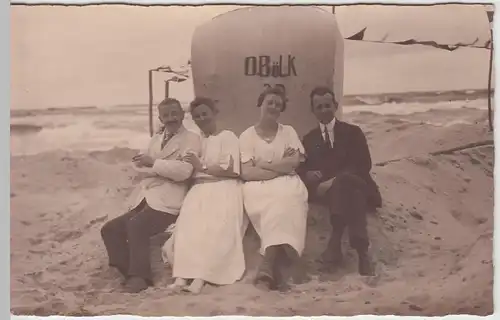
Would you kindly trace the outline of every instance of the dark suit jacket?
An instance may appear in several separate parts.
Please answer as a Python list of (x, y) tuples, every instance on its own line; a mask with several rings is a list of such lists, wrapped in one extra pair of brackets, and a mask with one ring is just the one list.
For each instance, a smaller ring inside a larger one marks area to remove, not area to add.
[[(322, 172), (324, 178), (321, 181), (325, 181), (342, 173), (350, 173), (356, 175), (366, 182), (368, 203), (370, 209), (381, 207), (382, 201), (380, 193), (377, 185), (370, 174), (372, 163), (369, 149), (365, 135), (359, 127), (342, 121), (336, 120), (334, 128), (334, 143), (333, 148), (329, 149), (325, 144), (320, 127), (316, 127), (303, 137), (303, 143), (307, 157), (305, 162), (299, 167), (298, 172), (305, 182), (304, 176), (307, 171), (318, 170)], [(317, 185), (312, 186), (306, 184), (309, 190), (309, 193), (313, 199)]]

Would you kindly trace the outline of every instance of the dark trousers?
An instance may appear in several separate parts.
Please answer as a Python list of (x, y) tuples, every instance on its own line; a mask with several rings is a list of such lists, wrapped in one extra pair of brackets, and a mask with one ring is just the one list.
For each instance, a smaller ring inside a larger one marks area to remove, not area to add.
[(366, 182), (356, 175), (349, 173), (342, 173), (337, 176), (333, 182), (331, 187), (327, 192), (323, 199), (326, 203), (330, 211), (330, 219), (332, 227), (332, 232), (329, 243), (328, 248), (331, 254), (335, 256), (341, 253), (341, 239), (344, 231), (347, 227), (349, 234), (350, 246), (359, 252), (364, 253), (368, 250), (369, 242), (366, 217), (367, 211), (367, 204), (368, 188)]
[(144, 199), (136, 208), (114, 219), (107, 222), (101, 229), (101, 233), (109, 258), (109, 265), (117, 268), (126, 278), (134, 276), (140, 277), (144, 279), (152, 286), (152, 275), (150, 257), (150, 238), (155, 235), (164, 231), (172, 224), (176, 221), (177, 216), (167, 213), (151, 209)]

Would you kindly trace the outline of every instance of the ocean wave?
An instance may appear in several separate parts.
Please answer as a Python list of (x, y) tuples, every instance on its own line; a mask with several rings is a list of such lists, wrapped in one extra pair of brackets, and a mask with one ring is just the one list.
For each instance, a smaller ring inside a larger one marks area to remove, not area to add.
[[(101, 151), (118, 148), (143, 149), (149, 142), (148, 118), (134, 113), (104, 114), (70, 115), (42, 115), (11, 119), (11, 155), (31, 155), (55, 150), (74, 151)], [(381, 114), (386, 119), (404, 119), (413, 123), (420, 123), (433, 124), (439, 126), (448, 126), (460, 123), (471, 123), (485, 120), (486, 114), (478, 113), (478, 109), (485, 110), (488, 103), (484, 100), (456, 101), (428, 104), (414, 103), (396, 104), (388, 103), (377, 106), (352, 106), (343, 109), (350, 122), (362, 125), (373, 122), (375, 118), (380, 119)], [(192, 120), (188, 112), (185, 118), (184, 124), (188, 130), (199, 133), (199, 130)], [(158, 121), (155, 116), (154, 129), (158, 129)], [(460, 116), (455, 112), (449, 110), (460, 110)]]
[[(10, 124), (18, 129), (11, 131), (11, 155), (32, 155), (49, 151), (59, 150), (72, 151), (100, 151), (118, 148), (142, 149), (148, 144), (150, 139), (147, 118), (139, 117), (132, 115), (122, 115), (111, 117), (99, 115), (92, 115), (75, 117), (70, 115), (51, 117), (42, 116), (30, 118), (31, 123), (25, 123)], [(184, 123), (187, 129), (197, 133), (199, 130), (187, 114)], [(159, 128), (157, 119), (154, 124), (154, 128)], [(24, 128), (22, 134), (19, 128)]]
[(434, 112), (441, 109), (444, 113), (450, 110), (467, 108), (477, 110), (487, 110), (487, 99), (477, 99), (465, 101), (461, 100), (455, 101), (445, 101), (437, 103), (430, 103), (426, 104), (418, 102), (408, 103), (383, 103), (376, 106), (370, 105), (359, 105), (346, 106), (343, 110), (344, 113), (351, 113), (355, 112), (372, 113), (375, 115), (415, 115), (427, 112)]
[(119, 128), (97, 128), (90, 122), (82, 122), (64, 127), (44, 128), (35, 134), (25, 135), (11, 135), (11, 155), (34, 154), (55, 150), (65, 150), (69, 151), (88, 150), (107, 150), (114, 147), (133, 148), (138, 149), (142, 148), (148, 143), (149, 137), (147, 131), (141, 132), (134, 130)]

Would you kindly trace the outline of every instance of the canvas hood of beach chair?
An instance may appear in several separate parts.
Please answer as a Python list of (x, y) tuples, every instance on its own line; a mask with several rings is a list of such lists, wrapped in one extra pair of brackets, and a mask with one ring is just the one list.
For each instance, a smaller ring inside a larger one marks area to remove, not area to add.
[[(310, 93), (315, 86), (327, 86), (332, 88), (340, 104), (343, 94), (344, 58), (343, 40), (334, 15), (320, 8), (292, 6), (268, 7), (261, 6), (241, 8), (218, 16), (197, 28), (193, 36), (191, 52), (192, 75), (195, 95), (215, 99), (220, 110), (219, 117), (222, 126), (239, 134), (258, 120), (260, 110), (256, 107), (258, 96), (266, 86), (279, 86), (285, 90), (288, 101), (286, 111), (281, 115), (280, 122), (292, 125), (301, 136), (317, 124), (310, 110)], [(339, 109), (339, 119), (343, 112)]]

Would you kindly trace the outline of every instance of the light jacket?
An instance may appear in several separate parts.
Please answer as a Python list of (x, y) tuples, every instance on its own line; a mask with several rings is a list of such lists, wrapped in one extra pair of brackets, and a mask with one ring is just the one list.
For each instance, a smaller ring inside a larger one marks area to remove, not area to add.
[(151, 139), (149, 146), (144, 152), (156, 160), (151, 168), (143, 167), (139, 168), (134, 165), (137, 172), (142, 176), (142, 180), (132, 193), (130, 197), (130, 203), (129, 210), (131, 210), (139, 205), (144, 198), (148, 205), (153, 209), (175, 215), (178, 215), (189, 186), (189, 180), (192, 175), (193, 169), (192, 165), (181, 160), (186, 154), (192, 152), (199, 156), (201, 152), (201, 144), (200, 137), (182, 126), (179, 130), (168, 142), (162, 150), (161, 145), (163, 138), (163, 133), (155, 134)]

